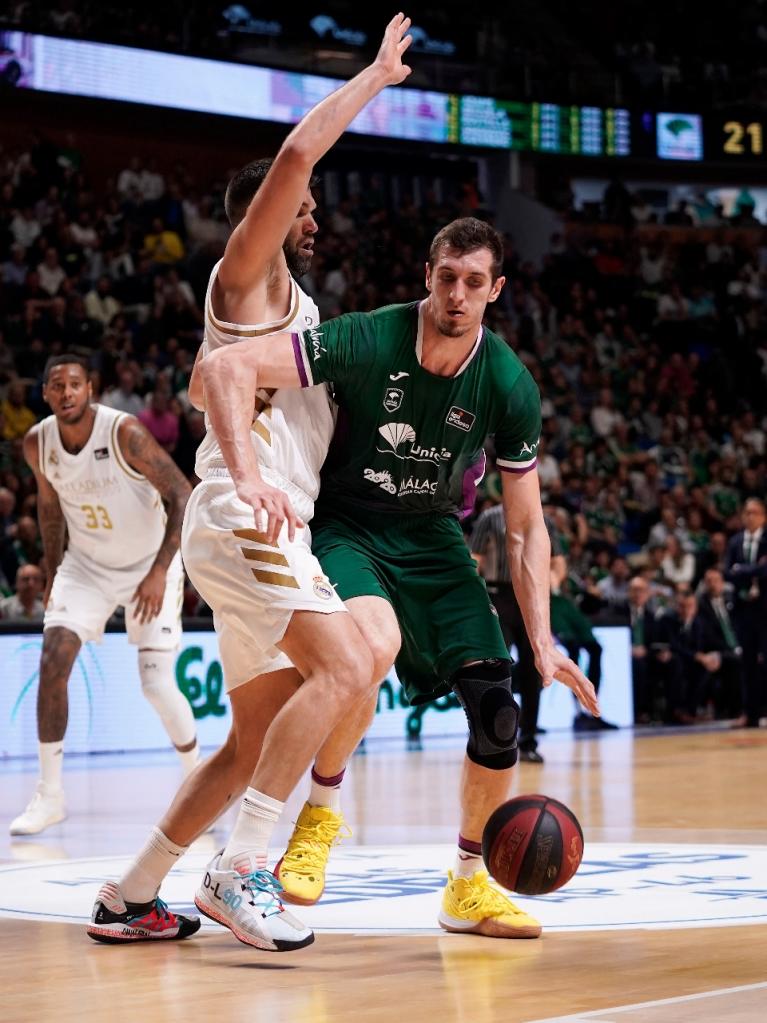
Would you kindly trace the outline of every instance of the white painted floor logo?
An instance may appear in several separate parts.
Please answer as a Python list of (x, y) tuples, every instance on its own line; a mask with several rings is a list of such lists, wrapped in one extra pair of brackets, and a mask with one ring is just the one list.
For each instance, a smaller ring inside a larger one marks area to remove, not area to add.
[[(703, 927), (767, 922), (767, 846), (656, 844), (590, 844), (576, 877), (561, 891), (539, 898), (517, 898), (519, 905), (539, 918), (547, 931)], [(452, 847), (445, 845), (415, 845), (411, 846), (360, 846), (334, 851), (326, 890), (320, 905), (299, 911), (303, 920), (319, 932), (352, 933), (406, 933), (435, 931), (440, 891), (445, 882), (445, 868), (452, 860)], [(86, 920), (101, 882), (120, 878), (129, 857), (110, 857), (0, 865), (0, 916), (81, 923)], [(161, 888), (164, 899), (177, 911), (194, 912), (193, 895), (210, 854), (190, 852)]]

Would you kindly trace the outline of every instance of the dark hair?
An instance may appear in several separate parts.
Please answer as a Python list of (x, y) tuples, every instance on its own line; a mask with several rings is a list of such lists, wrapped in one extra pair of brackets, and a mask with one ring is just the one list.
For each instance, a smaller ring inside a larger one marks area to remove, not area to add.
[(503, 261), (503, 243), (499, 234), (490, 224), (473, 217), (468, 217), (455, 220), (444, 227), (436, 234), (431, 244), (429, 254), (429, 266), (433, 268), (441, 248), (449, 247), (456, 250), (462, 254), (472, 252), (482, 248), (488, 249), (492, 256), (491, 274), (493, 282), (501, 275)]
[(230, 181), (225, 194), (225, 211), (230, 224), (234, 228), (243, 220), (251, 201), (263, 182), (273, 162), (272, 158), (263, 158), (251, 162), (238, 171)]
[[(226, 215), (232, 228), (236, 227), (244, 218), (251, 201), (261, 186), (274, 162), (274, 158), (261, 158), (246, 165), (236, 173), (229, 183), (226, 191), (224, 203)], [(319, 179), (313, 176), (309, 183), (309, 187), (314, 188)]]
[(89, 373), (89, 363), (84, 357), (73, 354), (64, 353), (49, 358), (45, 366), (43, 377), (43, 383), (47, 385), (51, 371), (59, 366), (73, 364), (79, 365), (84, 371), (87, 378)]

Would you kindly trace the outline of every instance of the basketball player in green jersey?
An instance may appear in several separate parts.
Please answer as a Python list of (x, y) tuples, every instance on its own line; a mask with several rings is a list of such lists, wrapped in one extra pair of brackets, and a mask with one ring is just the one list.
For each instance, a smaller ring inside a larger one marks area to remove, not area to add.
[[(220, 349), (201, 361), (208, 406), (216, 409), (214, 426), (241, 498), (259, 510), (257, 465), (249, 437), (255, 389), (333, 384), (341, 422), (324, 471), (322, 489), (313, 524), (313, 550), (344, 601), (354, 597), (352, 613), (375, 655), (388, 653), (412, 703), (425, 702), (453, 690), (467, 714), (469, 736), (461, 783), (461, 823), (455, 868), (449, 875), (438, 922), (447, 930), (501, 937), (538, 937), (541, 926), (491, 885), (481, 862), (481, 833), (491, 812), (509, 796), (510, 772), (517, 758), (518, 709), (512, 695), (510, 658), (484, 585), (464, 542), (456, 513), (473, 500), (474, 486), (484, 467), (483, 443), (492, 435), (503, 480), (503, 498), (513, 582), (544, 686), (556, 679), (571, 688), (587, 711), (599, 714), (594, 688), (573, 662), (555, 649), (548, 622), (550, 544), (543, 517), (535, 465), (540, 429), (540, 396), (530, 375), (504, 341), (481, 326), (486, 304), (496, 300), (503, 285), (501, 239), (491, 227), (470, 217), (450, 223), (433, 240), (426, 269), (427, 298), (420, 303), (392, 306), (367, 314), (349, 314), (300, 334), (275, 335), (263, 342)], [(334, 832), (332, 820), (314, 820), (307, 805), (277, 870), (287, 899), (306, 904), (316, 901), (323, 891), (325, 863)], [(372, 695), (368, 705), (355, 707), (322, 748), (314, 767), (323, 778), (342, 776), (345, 764), (371, 719), (376, 704)]]

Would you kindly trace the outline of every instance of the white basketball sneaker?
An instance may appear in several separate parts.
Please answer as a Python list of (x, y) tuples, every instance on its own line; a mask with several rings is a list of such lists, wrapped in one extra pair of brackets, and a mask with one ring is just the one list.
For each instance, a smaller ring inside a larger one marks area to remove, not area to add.
[(230, 929), (237, 939), (248, 945), (271, 951), (288, 951), (304, 947), (314, 942), (314, 933), (285, 909), (279, 898), (281, 886), (270, 871), (260, 870), (246, 874), (220, 869), (220, 852), (208, 865), (203, 881), (195, 896), (196, 907), (204, 915)]
[(31, 835), (36, 834), (55, 824), (64, 820), (67, 816), (65, 807), (63, 791), (59, 790), (49, 791), (43, 782), (39, 781), (34, 795), (23, 813), (17, 817), (11, 822), (9, 830), (11, 835)]

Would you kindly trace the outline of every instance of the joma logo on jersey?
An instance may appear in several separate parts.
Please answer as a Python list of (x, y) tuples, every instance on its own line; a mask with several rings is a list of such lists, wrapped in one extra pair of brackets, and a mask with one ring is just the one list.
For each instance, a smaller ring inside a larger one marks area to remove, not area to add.
[(313, 328), (307, 332), (311, 340), (313, 357), (313, 360), (316, 361), (320, 358), (321, 354), (326, 351), (321, 344), (321, 340), (324, 334), (320, 331)]
[(449, 411), (446, 419), (446, 423), (459, 429), (465, 432), (469, 432), (472, 428), (476, 418), (474, 414), (453, 405)]

